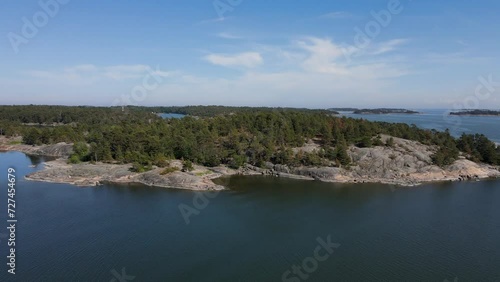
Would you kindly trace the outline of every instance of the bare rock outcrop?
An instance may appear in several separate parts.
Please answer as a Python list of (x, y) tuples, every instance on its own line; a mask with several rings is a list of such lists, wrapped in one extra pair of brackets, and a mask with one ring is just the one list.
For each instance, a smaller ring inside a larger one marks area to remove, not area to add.
[(29, 155), (44, 156), (62, 158), (68, 158), (73, 152), (73, 144), (67, 143), (61, 143), (50, 145), (33, 146), (29, 145), (22, 144), (22, 138), (18, 137), (10, 138), (0, 137), (0, 151), (17, 151), (22, 152)]
[(130, 183), (139, 183), (150, 186), (170, 188), (174, 188), (194, 190), (221, 190), (225, 188), (212, 182), (211, 179), (216, 178), (221, 176), (221, 174), (208, 170), (190, 172), (184, 172), (178, 171), (162, 175), (163, 169), (158, 168), (148, 172), (142, 173), (136, 173), (131, 171), (131, 165), (105, 164), (101, 163), (93, 164), (68, 164), (64, 159), (61, 159), (45, 163), (45, 169), (26, 176), (27, 180), (56, 183), (63, 183), (81, 186), (97, 186), (104, 183), (115, 183), (119, 184)]
[(144, 184), (150, 186), (172, 188), (176, 188), (194, 190), (201, 190), (205, 191), (216, 190), (223, 190), (224, 187), (213, 183), (210, 178), (197, 176), (197, 175), (184, 172), (176, 172), (165, 175), (161, 175), (157, 170), (141, 174), (135, 177), (135, 182)]
[[(348, 153), (352, 160), (352, 164), (349, 168), (327, 167), (299, 167), (291, 168), (287, 166), (267, 164), (264, 169), (247, 166), (247, 168), (264, 175), (320, 180), (320, 181), (358, 183), (371, 182), (411, 186), (434, 181), (459, 181), (480, 179), (500, 176), (499, 168), (484, 164), (480, 164), (461, 158), (448, 167), (442, 168), (433, 164), (431, 157), (436, 151), (438, 147), (424, 145), (418, 142), (393, 137), (394, 147), (379, 146), (370, 148), (360, 148), (353, 146), (349, 148)], [(386, 142), (391, 136), (382, 136), (382, 141)]]

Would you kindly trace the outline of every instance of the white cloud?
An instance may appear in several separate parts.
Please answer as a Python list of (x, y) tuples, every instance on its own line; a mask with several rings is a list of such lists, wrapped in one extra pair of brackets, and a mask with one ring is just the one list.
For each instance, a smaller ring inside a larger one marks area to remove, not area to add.
[(337, 12), (333, 12), (325, 14), (320, 16), (320, 18), (325, 19), (341, 19), (350, 18), (353, 16), (349, 13), (344, 11), (335, 11)]
[(247, 53), (242, 53), (234, 55), (216, 54), (211, 54), (203, 58), (212, 64), (227, 67), (238, 67), (253, 68), (258, 66), (262, 64), (264, 60), (263, 59), (260, 53), (256, 52), (245, 52)]
[(56, 81), (64, 83), (77, 83), (88, 84), (107, 79), (118, 80), (138, 79), (143, 77), (148, 74), (163, 77), (173, 76), (174, 72), (170, 72), (162, 71), (158, 66), (156, 69), (146, 65), (119, 65), (98, 67), (92, 64), (85, 64), (83, 65), (78, 65), (64, 68), (63, 70), (50, 71), (42, 70), (32, 70), (24, 71), (23, 74), (36, 78)]
[(407, 39), (394, 39), (387, 41), (379, 43), (381, 44), (376, 44), (373, 49), (374, 50), (371, 50), (370, 54), (374, 55), (378, 55), (390, 52), (395, 50), (400, 46), (410, 41)]
[(150, 69), (150, 67), (146, 65), (119, 65), (115, 66), (104, 67), (103, 72), (104, 76), (106, 76), (110, 78), (118, 80), (129, 79), (139, 78)]
[(69, 72), (80, 72), (78, 71), (87, 72), (96, 71), (97, 69), (97, 67), (95, 65), (91, 64), (85, 64), (83, 65), (79, 65), (71, 67), (66, 69)]
[[(354, 63), (345, 60), (342, 46), (330, 39), (307, 37), (286, 46), (260, 46), (259, 50), (266, 55), (266, 69), (251, 69), (237, 77), (229, 78), (222, 77), (218, 78), (188, 75), (178, 77), (167, 84), (161, 86), (150, 98), (157, 103), (166, 103), (179, 105), (190, 104), (258, 105), (279, 106), (294, 106), (323, 107), (338, 105), (353, 105), (353, 101), (362, 101), (366, 106), (370, 105), (391, 106), (390, 104), (380, 105), (381, 101), (390, 101), (397, 103), (397, 99), (391, 98), (398, 94), (393, 88), (398, 78), (409, 73), (408, 68), (385, 57), (379, 59), (381, 55), (397, 49), (399, 41), (395, 41), (380, 45), (381, 51), (376, 54), (366, 55)], [(242, 65), (241, 54), (230, 56), (212, 56), (205, 59), (214, 64), (229, 66)], [(261, 58), (261, 53), (256, 53), (255, 58)], [(193, 93), (204, 93), (197, 96)], [(283, 66), (285, 61), (285, 68), (278, 68)], [(246, 63), (247, 66), (255, 64)]]
[(344, 56), (342, 49), (339, 45), (337, 45), (330, 40), (311, 37), (303, 41), (298, 42), (299, 47), (309, 52), (309, 57), (301, 64), (307, 71), (323, 73), (340, 74), (347, 74), (348, 72), (345, 66), (339, 64), (338, 62), (340, 58)]
[(217, 36), (217, 37), (225, 39), (242, 39), (242, 37), (238, 36), (228, 32), (221, 32), (215, 35)]
[[(398, 83), (396, 79), (409, 73), (408, 67), (385, 56), (402, 45), (403, 40), (393, 40), (375, 45), (353, 62), (346, 60), (344, 55), (345, 49), (336, 42), (328, 38), (306, 37), (285, 45), (269, 45), (253, 46), (253, 51), (231, 54), (213, 53), (202, 58), (211, 64), (238, 69), (237, 76), (221, 76), (214, 78), (214, 74), (198, 75), (191, 73), (168, 72), (157, 69), (152, 69), (145, 65), (126, 65), (108, 66), (80, 65), (69, 67), (59, 71), (30, 71), (26, 73), (33, 77), (39, 77), (38, 82), (50, 85), (45, 89), (54, 89), (60, 85), (64, 86), (69, 82), (85, 83), (91, 87), (75, 87), (76, 91), (93, 91), (94, 95), (115, 96), (127, 91), (135, 83), (127, 78), (142, 77), (148, 73), (171, 78), (157, 89), (151, 92), (146, 103), (150, 105), (166, 104), (171, 105), (202, 104), (249, 105), (293, 106), (320, 107), (339, 105), (349, 106), (355, 101), (362, 101), (367, 107), (370, 103), (375, 107), (382, 101), (399, 102), (394, 99), (400, 92), (393, 87)], [(123, 84), (107, 83), (111, 80), (123, 81)], [(266, 68), (256, 68), (264, 63), (264, 55), (266, 59)], [(387, 104), (379, 106), (392, 106)]]
[(372, 42), (368, 45), (364, 47), (359, 47), (352, 45), (343, 45), (342, 48), (343, 54), (350, 59), (358, 58), (364, 56), (371, 56), (380, 55), (391, 52), (397, 50), (400, 46), (405, 44), (411, 40), (408, 39), (401, 38), (399, 39), (395, 39), (387, 41), (379, 42), (376, 43)]
[(379, 44), (372, 49), (365, 52), (365, 58), (369, 57), (369, 61), (363, 60), (363, 58), (358, 58), (354, 63), (345, 57), (353, 54), (359, 54), (360, 51), (356, 49), (347, 49), (331, 41), (333, 40), (310, 37), (302, 41), (298, 41), (297, 46), (308, 53), (306, 58), (302, 62), (303, 69), (308, 72), (329, 74), (345, 76), (383, 78), (390, 77), (396, 77), (404, 75), (408, 73), (408, 71), (392, 65), (390, 61), (386, 58), (385, 63), (373, 62), (377, 56), (395, 50), (397, 46), (406, 41), (402, 40), (393, 40)]

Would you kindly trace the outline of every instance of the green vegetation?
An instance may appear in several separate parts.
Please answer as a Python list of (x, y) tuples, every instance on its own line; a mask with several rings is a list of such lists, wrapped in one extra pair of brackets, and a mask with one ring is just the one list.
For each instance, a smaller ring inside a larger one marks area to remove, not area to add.
[(189, 160), (187, 160), (183, 162), (183, 166), (182, 170), (185, 171), (193, 171), (194, 169), (194, 167), (191, 161)]
[(335, 112), (353, 112), (359, 109), (355, 108), (330, 108), (327, 110)]
[(403, 109), (394, 109), (383, 108), (379, 109), (362, 109), (353, 111), (354, 114), (418, 114), (419, 112)]
[(361, 148), (368, 148), (373, 147), (374, 143), (371, 136), (366, 136), (362, 138), (361, 141), (355, 145)]
[(144, 165), (144, 164), (138, 162), (134, 162), (132, 165), (131, 171), (138, 173), (142, 173), (151, 170), (152, 168), (151, 164)]
[(477, 162), (482, 162), (490, 164), (495, 164), (500, 165), (500, 147), (497, 148), (495, 143), (491, 141), (485, 136), (481, 134), (469, 135), (463, 134), (459, 139), (457, 143), (458, 149), (466, 154), (468, 159)]
[[(238, 113), (268, 112), (283, 112), (288, 111), (310, 113), (324, 113), (335, 114), (330, 111), (326, 110), (300, 109), (296, 108), (280, 108), (258, 107), (238, 107), (216, 106), (186, 106), (184, 107), (157, 107), (149, 108), (149, 110), (154, 112), (161, 113), (167, 113), (180, 114), (201, 117), (213, 117), (221, 115), (226, 115)], [(138, 107), (134, 109), (140, 110), (145, 108)]]
[(462, 115), (481, 116), (500, 116), (500, 111), (488, 110), (467, 110), (469, 111), (451, 112), (450, 115)]
[(347, 143), (345, 139), (343, 137), (339, 142), (336, 147), (335, 154), (337, 163), (343, 166), (349, 166), (351, 162), (351, 160), (347, 152)]
[(180, 170), (176, 167), (168, 167), (166, 168), (159, 174), (164, 175), (165, 175), (175, 172), (179, 171)]
[(394, 139), (395, 138), (391, 137), (386, 141), (386, 146), (390, 147), (394, 147), (395, 145)]
[(197, 174), (195, 175), (200, 177), (212, 174), (212, 172), (207, 170), (207, 171), (200, 172), (196, 173)]
[[(184, 171), (192, 170), (194, 163), (211, 167), (225, 164), (236, 169), (247, 163), (257, 166), (264, 166), (266, 162), (296, 166), (348, 166), (352, 163), (348, 153), (350, 144), (361, 147), (384, 146), (394, 146), (394, 139), (390, 139), (384, 144), (379, 136), (383, 134), (416, 141), (439, 148), (433, 158), (435, 163), (442, 166), (452, 163), (462, 151), (472, 160), (499, 165), (500, 153), (493, 142), (481, 135), (464, 135), (458, 140), (452, 137), (448, 131), (425, 130), (404, 124), (377, 122), (333, 116), (329, 111), (299, 109), (214, 107), (150, 108), (142, 107), (108, 108), (46, 106), (0, 106), (0, 135), (11, 136), (22, 136), (25, 144), (36, 145), (62, 142), (75, 143), (74, 152), (69, 161), (73, 163), (86, 162), (131, 163), (134, 171), (146, 171), (154, 166), (168, 168), (170, 159), (184, 160)], [(291, 149), (301, 147), (311, 139), (321, 146), (320, 150), (310, 153), (299, 152), (295, 154)], [(160, 119), (158, 112), (182, 113), (202, 117), (198, 118), (188, 116), (182, 119)]]
[(10, 140), (9, 145), (19, 145), (23, 143), (22, 141), (11, 141)]
[(80, 141), (73, 144), (73, 155), (70, 156), (69, 162), (74, 164), (77, 163), (88, 161), (90, 158), (90, 153), (89, 148), (86, 143)]

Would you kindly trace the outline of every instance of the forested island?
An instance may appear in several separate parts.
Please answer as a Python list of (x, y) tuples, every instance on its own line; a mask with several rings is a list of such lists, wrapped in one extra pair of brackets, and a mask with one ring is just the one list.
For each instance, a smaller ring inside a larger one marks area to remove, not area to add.
[(366, 114), (418, 114), (420, 113), (415, 111), (404, 109), (382, 108), (372, 109), (368, 109), (348, 108), (329, 108), (328, 110), (332, 112), (332, 113), (339, 114), (338, 112), (352, 112), (353, 114), (357, 114), (361, 115)]
[(334, 112), (353, 112), (359, 109), (355, 108), (330, 108), (327, 110)]
[[(338, 114), (338, 113), (327, 111), (329, 110), (315, 109), (298, 108), (264, 107), (239, 107), (217, 106), (213, 106), (195, 106), (173, 107), (154, 107), (148, 108), (149, 110), (160, 113), (167, 113), (187, 115), (201, 117), (212, 117), (220, 115), (228, 115), (238, 113), (267, 112), (291, 112), (289, 111), (307, 113), (332, 114)], [(144, 110), (144, 108), (136, 108), (139, 110)]]
[[(193, 187), (216, 187), (210, 180), (221, 175), (242, 174), (266, 174), (341, 182), (379, 182), (401, 184), (414, 184), (434, 180), (456, 180), (464, 178), (483, 178), (497, 175), (500, 162), (500, 149), (484, 135), (463, 135), (457, 140), (447, 131), (426, 130), (400, 123), (370, 122), (365, 120), (333, 116), (330, 111), (301, 109), (271, 108), (201, 107), (110, 107), (18, 106), (0, 106), (0, 150), (18, 150), (33, 154), (49, 154), (67, 158), (49, 166), (49, 169), (30, 177), (34, 180), (77, 183), (75, 179), (84, 180), (123, 182), (141, 182), (149, 185), (168, 186), (184, 182), (188, 176)], [(187, 114), (183, 119), (163, 119), (156, 114), (161, 112)], [(114, 172), (107, 178), (98, 174), (103, 171)]]
[(353, 111), (354, 114), (418, 114), (420, 113), (415, 111), (404, 109), (393, 109), (385, 108), (382, 108), (378, 109), (358, 109)]
[(450, 115), (465, 116), (500, 116), (500, 111), (488, 110), (468, 110), (464, 111), (456, 112), (451, 112)]

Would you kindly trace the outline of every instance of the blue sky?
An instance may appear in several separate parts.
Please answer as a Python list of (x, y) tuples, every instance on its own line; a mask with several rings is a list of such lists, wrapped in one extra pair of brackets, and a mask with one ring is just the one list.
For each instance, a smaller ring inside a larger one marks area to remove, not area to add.
[[(500, 63), (498, 48), (500, 41), (500, 2), (492, 0), (477, 1), (385, 0), (324, 1), (314, 0), (209, 0), (159, 1), (3, 0), (0, 11), (0, 66), (1, 104), (21, 104), (108, 105), (125, 104), (150, 105), (205, 105), (210, 104), (264, 106), (284, 106), (317, 108), (350, 106), (359, 107), (455, 108), (500, 108)], [(476, 91), (484, 80), (494, 81)]]

